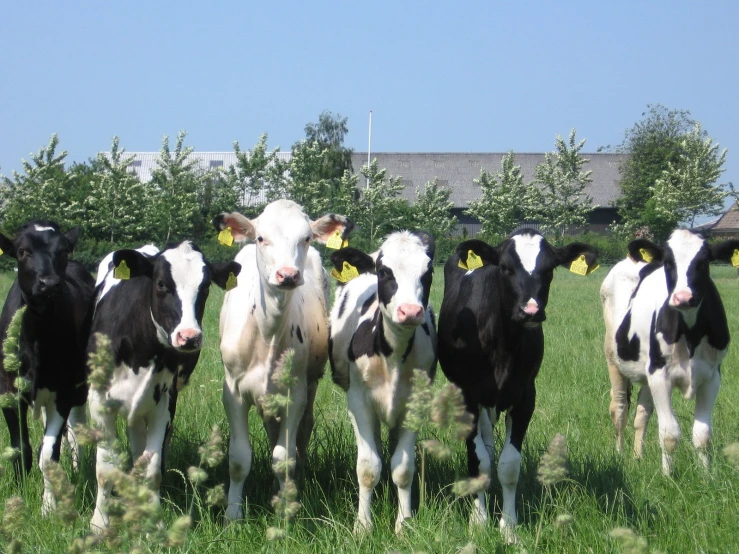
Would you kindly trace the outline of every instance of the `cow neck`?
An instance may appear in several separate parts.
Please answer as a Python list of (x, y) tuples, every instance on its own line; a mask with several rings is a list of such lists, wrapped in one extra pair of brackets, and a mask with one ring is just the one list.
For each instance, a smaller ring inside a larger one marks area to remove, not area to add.
[(289, 319), (289, 307), (295, 289), (288, 291), (276, 291), (269, 287), (260, 277), (260, 300), (257, 312), (257, 322), (262, 336), (266, 338), (277, 337), (281, 337), (287, 331)]
[(378, 304), (378, 317), (375, 335), (375, 342), (377, 351), (382, 351), (387, 350), (388, 345), (392, 352), (388, 354), (383, 353), (384, 355), (404, 358), (407, 355), (406, 350), (411, 346), (410, 342), (415, 334), (417, 326), (403, 326), (385, 318)]

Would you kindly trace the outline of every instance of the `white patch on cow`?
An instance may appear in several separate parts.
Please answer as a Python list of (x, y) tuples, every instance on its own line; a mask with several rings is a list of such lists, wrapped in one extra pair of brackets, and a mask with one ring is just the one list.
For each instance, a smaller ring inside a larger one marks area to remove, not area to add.
[(56, 230), (52, 227), (48, 226), (34, 225), (34, 229), (39, 232), (48, 231), (54, 231)]
[(421, 304), (423, 296), (423, 287), (421, 279), (428, 269), (431, 260), (421, 239), (416, 235), (408, 231), (401, 231), (389, 235), (383, 243), (381, 249), (382, 257), (380, 263), (392, 270), (398, 288), (387, 306), (383, 306), (386, 315), (394, 320), (398, 306), (405, 304)]
[(163, 345), (167, 347), (171, 346), (169, 342), (169, 337), (167, 332), (156, 320), (153, 314), (150, 309), (150, 316), (154, 326), (155, 326), (157, 336), (157, 340)]
[(674, 231), (671, 235), (667, 243), (673, 253), (677, 275), (677, 279), (673, 293), (680, 291), (690, 291), (687, 274), (689, 266), (702, 248), (705, 241), (699, 236), (687, 230), (680, 229)]
[(189, 241), (185, 241), (176, 248), (165, 250), (161, 256), (170, 263), (172, 278), (175, 284), (175, 292), (181, 303), (182, 316), (180, 321), (171, 334), (171, 346), (176, 346), (176, 336), (179, 331), (187, 329), (201, 330), (196, 317), (196, 302), (204, 277), (205, 262), (202, 253), (194, 249)]
[(541, 242), (544, 238), (540, 235), (521, 234), (511, 237), (515, 245), (515, 249), (520, 259), (522, 265), (529, 274), (533, 274), (536, 267), (536, 261), (541, 249)]

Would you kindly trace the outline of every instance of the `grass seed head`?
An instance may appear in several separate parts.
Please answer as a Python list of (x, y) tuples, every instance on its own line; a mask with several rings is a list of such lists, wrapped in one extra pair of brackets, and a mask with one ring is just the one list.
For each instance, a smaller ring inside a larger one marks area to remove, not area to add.
[(71, 525), (79, 517), (74, 505), (75, 495), (75, 488), (70, 482), (66, 473), (57, 462), (51, 461), (44, 465), (43, 473), (50, 485), (51, 490), (56, 500), (56, 514), (64, 524)]
[(622, 554), (646, 554), (649, 552), (647, 540), (638, 535), (632, 530), (628, 528), (616, 528), (610, 531), (609, 535), (620, 544)]
[[(20, 343), (20, 336), (23, 316), (27, 306), (23, 306), (15, 312), (8, 326), (6, 334), (6, 338), (3, 343), (4, 360), (4, 368), (7, 373), (18, 373), (21, 368), (21, 362), (19, 357)], [(17, 390), (21, 391), (25, 390), (16, 386)]]
[(27, 523), (26, 505), (20, 496), (12, 496), (6, 500), (2, 520), (2, 532), (7, 538), (16, 537), (22, 533)]
[(79, 444), (83, 446), (94, 447), (105, 438), (105, 434), (102, 430), (86, 425), (80, 424), (78, 423), (74, 428), (74, 434)]
[(192, 524), (192, 520), (190, 516), (185, 515), (180, 517), (173, 522), (167, 534), (167, 546), (172, 547), (179, 547), (183, 545), (185, 541), (187, 533)]
[(723, 453), (732, 464), (739, 470), (739, 441), (734, 443), (730, 444), (723, 449)]
[(206, 495), (205, 500), (207, 505), (211, 507), (225, 507), (227, 504), (227, 498), (225, 493), (225, 489), (223, 484), (219, 484), (214, 487), (206, 491)]
[(271, 542), (284, 539), (286, 536), (286, 530), (281, 528), (273, 527), (269, 527), (266, 531), (266, 536), (267, 540)]
[(2, 460), (9, 463), (15, 461), (20, 455), (20, 450), (9, 446), (6, 446), (0, 456)]
[(213, 468), (219, 465), (225, 456), (223, 449), (223, 440), (220, 429), (218, 425), (213, 425), (209, 439), (204, 445), (200, 446), (198, 450), (200, 457), (201, 464), (211, 468)]
[(490, 485), (490, 478), (486, 475), (479, 475), (479, 476), (458, 481), (452, 485), (452, 492), (458, 496), (461, 497), (472, 495), (487, 490)]
[(188, 468), (187, 473), (188, 478), (193, 484), (197, 485), (201, 485), (207, 480), (208, 476), (206, 471), (199, 467), (192, 466)]
[(88, 361), (88, 366), (90, 370), (88, 376), (88, 380), (90, 387), (102, 396), (109, 389), (115, 365), (111, 342), (108, 336), (101, 333), (95, 333), (95, 343), (96, 347), (95, 351), (90, 353)]
[(405, 418), (403, 424), (405, 428), (415, 432), (419, 432), (424, 424), (430, 419), (430, 408), (433, 398), (433, 392), (431, 386), (431, 381), (426, 372), (416, 369), (412, 381), (412, 390), (407, 403)]
[(450, 460), (452, 456), (452, 450), (450, 448), (439, 441), (434, 439), (426, 440), (421, 442), (421, 447), (436, 459), (442, 462), (445, 462)]
[(565, 479), (568, 475), (567, 462), (567, 450), (564, 436), (558, 433), (551, 442), (547, 450), (542, 457), (538, 470), (538, 474), (537, 478), (543, 486), (549, 487)]
[(473, 423), (474, 419), (471, 414), (467, 412), (461, 390), (454, 384), (448, 382), (437, 394), (434, 398), (431, 405), (431, 418), (433, 423), (441, 430), (449, 430), (456, 440), (463, 440), (467, 438), (473, 429)]

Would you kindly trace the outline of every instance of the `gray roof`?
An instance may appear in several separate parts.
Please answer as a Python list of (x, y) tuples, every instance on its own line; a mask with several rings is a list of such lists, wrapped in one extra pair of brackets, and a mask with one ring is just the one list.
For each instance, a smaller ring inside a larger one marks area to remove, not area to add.
[[(456, 207), (465, 207), (480, 196), (480, 187), (472, 181), (479, 178), (481, 167), (495, 174), (501, 169), (501, 160), (507, 153), (397, 153), (375, 152), (370, 156), (377, 159), (380, 168), (386, 168), (389, 176), (400, 177), (406, 186), (403, 196), (409, 200), (415, 199), (415, 189), (437, 178), (442, 186), (452, 189), (451, 199)], [(592, 171), (592, 180), (587, 191), (593, 197), (593, 204), (608, 208), (618, 196), (619, 165), (627, 156), (623, 154), (595, 153), (584, 155), (589, 161), (583, 169)], [(217, 165), (227, 168), (237, 162), (235, 152), (194, 152), (189, 156), (197, 160), (199, 168), (206, 171)], [(159, 156), (159, 152), (125, 152), (135, 158), (135, 164), (133, 168), (144, 183), (150, 181)], [(544, 153), (516, 153), (515, 164), (520, 165), (525, 182), (532, 181), (536, 165), (544, 160)], [(361, 167), (367, 163), (367, 153), (357, 152), (352, 155), (354, 174), (359, 174)], [(279, 152), (278, 157), (285, 161), (291, 160), (292, 152)], [(264, 198), (251, 199), (260, 203)], [(363, 178), (360, 178), (360, 187), (364, 186)]]
[(712, 232), (716, 234), (726, 233), (730, 234), (739, 232), (739, 208), (735, 202), (720, 218), (716, 224), (712, 228)]
[[(403, 195), (410, 200), (414, 198), (416, 188), (421, 187), (435, 178), (439, 178), (440, 184), (451, 189), (451, 199), (456, 207), (466, 207), (471, 200), (477, 199), (480, 195), (480, 186), (474, 183), (473, 179), (479, 179), (481, 167), (494, 174), (501, 170), (501, 159), (508, 153), (394, 153), (377, 152), (370, 155), (377, 159), (379, 168), (387, 168), (389, 176), (401, 176), (406, 187)], [(583, 168), (592, 171), (588, 193), (593, 199), (593, 204), (608, 208), (618, 197), (619, 164), (627, 157), (623, 154), (595, 153), (583, 155), (590, 161)], [(515, 164), (521, 166), (524, 182), (528, 183), (533, 180), (536, 165), (544, 161), (544, 153), (515, 153)], [(352, 157), (354, 173), (359, 173), (361, 167), (367, 163), (367, 153), (356, 152)]]

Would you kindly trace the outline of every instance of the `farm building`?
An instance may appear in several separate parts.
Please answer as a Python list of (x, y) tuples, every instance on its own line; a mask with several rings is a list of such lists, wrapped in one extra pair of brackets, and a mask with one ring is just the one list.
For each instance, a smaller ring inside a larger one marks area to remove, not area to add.
[[(480, 186), (473, 182), (479, 178), (481, 169), (494, 173), (500, 170), (501, 160), (507, 153), (399, 153), (375, 152), (370, 156), (377, 159), (379, 167), (387, 169), (388, 175), (400, 178), (405, 186), (403, 196), (412, 203), (417, 188), (422, 189), (425, 184), (436, 179), (442, 187), (449, 188), (454, 205), (453, 212), (458, 218), (460, 234), (464, 229), (470, 235), (475, 235), (480, 229), (480, 222), (465, 213), (469, 203), (480, 197)], [(626, 158), (624, 154), (594, 153), (585, 155), (589, 160), (584, 169), (592, 171), (588, 193), (597, 207), (591, 213), (588, 229), (594, 231), (603, 231), (608, 225), (617, 220), (616, 210), (613, 205), (618, 196), (619, 164)], [(204, 171), (226, 168), (236, 163), (235, 152), (194, 152), (190, 155), (198, 161), (198, 166)], [(134, 156), (133, 169), (143, 182), (149, 181), (159, 156), (157, 152), (130, 152)], [(515, 163), (521, 166), (524, 182), (533, 180), (536, 165), (544, 161), (544, 153), (516, 153)], [(358, 175), (362, 166), (367, 163), (367, 152), (355, 152), (352, 156), (353, 172)], [(278, 157), (284, 161), (290, 161), (291, 152), (279, 152)], [(250, 203), (264, 202), (265, 198), (252, 198)], [(364, 179), (360, 177), (360, 187), (364, 185)]]
[(712, 236), (719, 237), (723, 239), (739, 237), (739, 207), (735, 202), (710, 228), (710, 232)]

